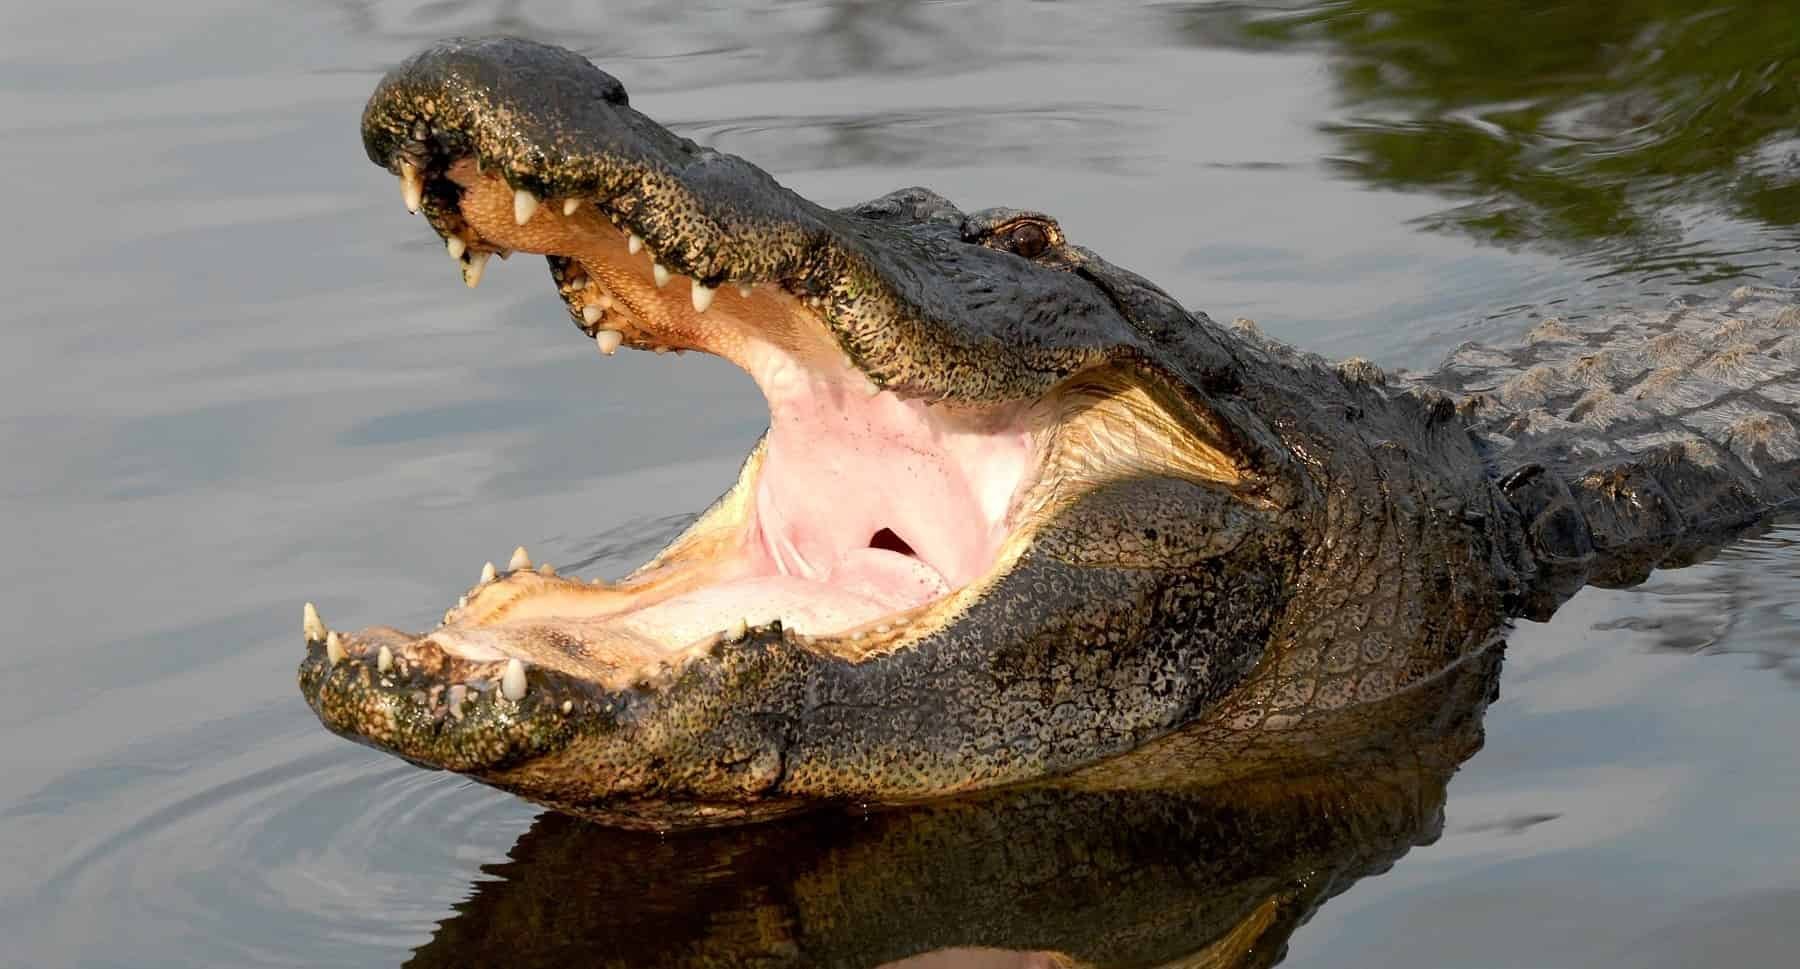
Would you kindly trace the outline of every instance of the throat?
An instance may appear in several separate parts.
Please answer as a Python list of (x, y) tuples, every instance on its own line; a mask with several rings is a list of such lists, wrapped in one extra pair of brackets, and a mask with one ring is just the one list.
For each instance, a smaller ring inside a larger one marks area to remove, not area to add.
[(856, 371), (833, 373), (787, 365), (763, 371), (757, 378), (769, 403), (771, 422), (754, 504), (760, 555), (772, 573), (829, 583), (857, 585), (903, 578), (909, 589), (931, 577), (942, 592), (962, 586), (987, 570), (1007, 532), (1011, 502), (1032, 463), (1034, 436), (1018, 422), (1019, 411), (969, 413), (870, 391), (870, 384)]
[(748, 369), (769, 402), (770, 424), (742, 529), (739, 563), (726, 578), (637, 611), (625, 621), (640, 633), (666, 641), (687, 642), (742, 620), (755, 624), (776, 620), (806, 635), (836, 634), (883, 622), (949, 595), (991, 570), (1010, 531), (1012, 503), (1025, 486), (1039, 447), (1025, 408), (969, 410), (905, 400), (889, 392), (872, 393), (870, 382), (845, 362), (829, 367), (760, 348)]

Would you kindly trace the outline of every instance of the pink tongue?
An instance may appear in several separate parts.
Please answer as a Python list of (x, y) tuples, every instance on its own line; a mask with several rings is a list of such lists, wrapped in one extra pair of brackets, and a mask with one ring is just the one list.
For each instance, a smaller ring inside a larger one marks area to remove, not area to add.
[(949, 589), (942, 575), (916, 557), (870, 547), (853, 550), (838, 561), (827, 579), (831, 586), (862, 597), (882, 602), (890, 612), (909, 608), (947, 593)]
[(742, 619), (756, 626), (779, 618), (786, 627), (802, 634), (821, 635), (834, 633), (925, 602), (949, 591), (943, 577), (917, 558), (867, 547), (850, 553), (837, 563), (826, 582), (784, 575), (763, 576), (719, 583), (630, 614), (619, 624), (663, 642), (688, 643), (730, 628)]

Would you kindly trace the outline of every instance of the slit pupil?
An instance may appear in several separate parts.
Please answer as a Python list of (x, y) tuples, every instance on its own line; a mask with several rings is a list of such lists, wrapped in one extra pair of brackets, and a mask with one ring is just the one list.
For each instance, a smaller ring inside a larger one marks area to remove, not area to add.
[(905, 541), (889, 528), (883, 528), (873, 534), (869, 542), (869, 547), (889, 551), (908, 556), (917, 557), (916, 551)]

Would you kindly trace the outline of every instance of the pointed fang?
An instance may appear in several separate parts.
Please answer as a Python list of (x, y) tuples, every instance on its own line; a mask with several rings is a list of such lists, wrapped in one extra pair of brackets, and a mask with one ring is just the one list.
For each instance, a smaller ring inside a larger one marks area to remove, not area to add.
[(569, 198), (564, 200), (562, 204), (562, 213), (565, 217), (573, 215), (580, 205), (580, 199)]
[(403, 201), (409, 212), (416, 214), (421, 209), (424, 189), (424, 178), (416, 167), (410, 163), (402, 162), (400, 177)]
[(303, 610), (303, 631), (305, 638), (308, 642), (316, 642), (324, 640), (327, 636), (328, 632), (319, 615), (315, 606), (312, 602), (305, 602)]
[(657, 288), (664, 288), (669, 282), (672, 277), (670, 271), (660, 263), (652, 263), (652, 271), (654, 282)]
[(628, 241), (627, 243), (628, 253), (634, 255), (641, 251), (643, 247), (643, 240), (635, 234), (628, 234)]
[(623, 332), (609, 329), (601, 329), (596, 335), (596, 345), (601, 353), (608, 356), (614, 355), (623, 343)]
[(692, 285), (691, 294), (692, 304), (696, 312), (703, 313), (712, 305), (716, 292), (716, 288), (706, 286), (695, 279)]
[(516, 224), (523, 225), (527, 223), (539, 206), (539, 199), (529, 191), (522, 189), (516, 189), (514, 195), (514, 216)]
[(389, 671), (392, 667), (394, 659), (391, 649), (385, 644), (380, 647), (378, 654), (377, 661), (378, 671), (384, 673)]
[(338, 633), (333, 630), (327, 634), (325, 641), (327, 657), (331, 665), (335, 665), (347, 658), (347, 652)]
[(532, 563), (526, 548), (521, 545), (515, 549), (509, 562), (508, 568), (512, 571), (528, 570), (532, 568)]
[(467, 250), (467, 245), (465, 241), (459, 237), (455, 236), (451, 236), (447, 238), (445, 243), (446, 249), (452, 259), (460, 261)]
[(604, 314), (603, 309), (597, 304), (591, 303), (583, 306), (581, 313), (583, 320), (590, 325), (597, 324)]
[(520, 700), (526, 695), (527, 689), (526, 673), (524, 665), (517, 657), (509, 659), (501, 683), (501, 693), (507, 699), (515, 702)]
[(485, 563), (480, 575), (480, 582), (484, 584), (494, 581), (497, 577), (497, 569), (492, 561)]
[(490, 257), (490, 252), (469, 252), (467, 261), (462, 268), (463, 279), (467, 287), (472, 289), (478, 286)]

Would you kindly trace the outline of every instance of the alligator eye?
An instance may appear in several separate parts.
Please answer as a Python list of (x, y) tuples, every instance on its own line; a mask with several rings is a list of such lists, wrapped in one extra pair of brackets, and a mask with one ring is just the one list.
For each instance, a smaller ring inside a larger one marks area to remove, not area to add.
[(1023, 222), (1011, 229), (1007, 236), (1008, 247), (1014, 252), (1027, 259), (1033, 259), (1043, 254), (1050, 247), (1050, 237), (1042, 226), (1034, 222)]

